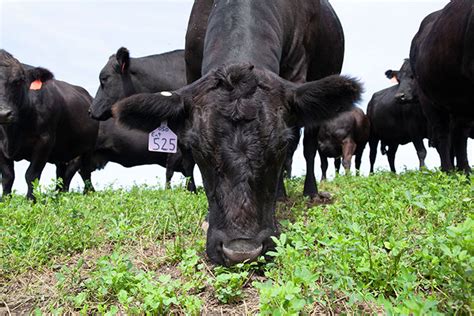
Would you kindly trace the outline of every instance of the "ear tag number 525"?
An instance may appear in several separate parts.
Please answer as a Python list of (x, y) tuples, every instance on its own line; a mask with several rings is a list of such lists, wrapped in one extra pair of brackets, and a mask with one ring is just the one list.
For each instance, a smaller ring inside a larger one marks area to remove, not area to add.
[(177, 135), (167, 126), (167, 122), (165, 121), (157, 128), (149, 133), (148, 146), (148, 150), (154, 152), (173, 153), (177, 153)]

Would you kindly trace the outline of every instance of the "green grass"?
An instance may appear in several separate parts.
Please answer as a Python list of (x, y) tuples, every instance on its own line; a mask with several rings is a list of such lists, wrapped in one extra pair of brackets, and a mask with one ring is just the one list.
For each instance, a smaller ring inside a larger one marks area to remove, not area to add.
[(204, 193), (191, 194), (180, 188), (168, 191), (150, 187), (135, 187), (130, 190), (106, 190), (85, 196), (75, 193), (59, 194), (50, 189), (36, 190), (38, 201), (35, 205), (20, 196), (14, 196), (0, 203), (0, 312), (7, 310), (27, 312), (62, 314), (68, 312), (111, 314), (122, 312), (133, 314), (198, 314), (202, 311), (234, 311), (238, 313), (273, 315), (308, 314), (312, 312), (417, 314), (434, 313), (473, 314), (474, 220), (474, 186), (462, 175), (423, 171), (395, 175), (383, 172), (367, 177), (342, 176), (319, 186), (333, 195), (334, 203), (329, 205), (313, 205), (301, 196), (303, 179), (293, 179), (287, 182), (290, 201), (278, 207), (282, 235), (275, 241), (277, 245), (271, 262), (244, 264), (229, 268), (211, 266), (204, 253), (205, 238), (200, 226), (206, 214), (207, 203)]

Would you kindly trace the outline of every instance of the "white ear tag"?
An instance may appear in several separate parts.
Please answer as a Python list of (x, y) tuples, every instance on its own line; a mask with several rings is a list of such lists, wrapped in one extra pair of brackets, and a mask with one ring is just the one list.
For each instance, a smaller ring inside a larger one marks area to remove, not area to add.
[(154, 152), (173, 153), (177, 153), (177, 135), (167, 126), (167, 122), (163, 121), (159, 127), (149, 133), (148, 146), (148, 150)]

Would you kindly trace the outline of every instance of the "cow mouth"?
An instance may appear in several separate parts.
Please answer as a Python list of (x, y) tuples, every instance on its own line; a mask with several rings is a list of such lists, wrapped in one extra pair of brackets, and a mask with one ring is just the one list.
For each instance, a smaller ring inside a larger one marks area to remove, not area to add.
[(249, 262), (253, 261), (258, 258), (259, 255), (262, 254), (263, 249), (263, 245), (251, 240), (245, 239), (236, 239), (222, 245), (222, 249), (225, 256), (227, 260), (229, 265), (244, 262)]

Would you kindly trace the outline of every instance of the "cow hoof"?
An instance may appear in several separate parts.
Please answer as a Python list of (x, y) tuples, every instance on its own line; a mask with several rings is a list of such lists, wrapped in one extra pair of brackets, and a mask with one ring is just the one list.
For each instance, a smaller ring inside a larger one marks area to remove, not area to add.
[(201, 226), (202, 230), (206, 233), (207, 233), (209, 226), (209, 225), (208, 221), (204, 221)]
[(332, 202), (332, 197), (330, 193), (328, 192), (320, 191), (322, 192), (318, 192), (316, 196), (314, 196), (312, 200), (316, 203), (319, 204), (328, 204)]

